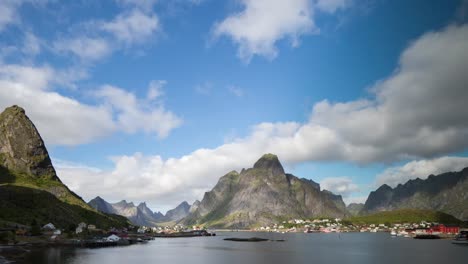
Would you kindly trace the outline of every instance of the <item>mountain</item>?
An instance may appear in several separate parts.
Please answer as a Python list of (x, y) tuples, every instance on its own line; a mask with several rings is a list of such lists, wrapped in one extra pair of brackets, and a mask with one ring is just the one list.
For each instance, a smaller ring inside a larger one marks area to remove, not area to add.
[(188, 213), (190, 214), (191, 213), (195, 212), (197, 210), (201, 203), (199, 200), (196, 200), (191, 206)]
[(355, 216), (359, 215), (360, 212), (364, 206), (364, 204), (362, 203), (350, 203), (346, 208), (348, 212), (351, 216)]
[(179, 221), (186, 217), (189, 213), (191, 206), (185, 201), (184, 201), (175, 208), (171, 210), (167, 211), (166, 215), (165, 215), (164, 219), (169, 222), (172, 221), (178, 222)]
[(148, 208), (145, 202), (141, 203), (137, 206), (132, 202), (128, 202), (124, 200), (116, 203), (109, 203), (98, 196), (87, 203), (95, 209), (108, 214), (115, 214), (126, 217), (128, 219), (135, 225), (144, 226), (157, 226), (160, 224), (171, 222), (175, 223), (186, 217), (189, 213), (191, 206), (185, 201), (180, 204), (174, 209), (167, 211), (166, 216), (159, 212), (154, 212)]
[(371, 192), (361, 212), (362, 215), (370, 214), (381, 211), (388, 211), (407, 208), (416, 209), (426, 209), (440, 211), (454, 216), (462, 220), (468, 220), (468, 168), (458, 172), (448, 172), (436, 176), (430, 175), (426, 180), (418, 179), (410, 180), (404, 184), (399, 184), (397, 187), (393, 188), (385, 184), (381, 186), (375, 191)]
[(98, 195), (97, 197), (90, 201), (88, 204), (89, 205), (95, 209), (101, 212), (109, 214), (116, 214), (116, 213), (112, 205), (100, 197)]
[(88, 205), (89, 205), (99, 211), (110, 214), (114, 214), (126, 217), (132, 224), (140, 226), (155, 226), (158, 221), (164, 217), (161, 213), (153, 213), (147, 206), (145, 202), (141, 203), (137, 206), (132, 202), (128, 202), (124, 200), (116, 203), (109, 203), (104, 200), (99, 196), (89, 201)]
[(4, 110), (0, 115), (0, 192), (1, 196), (0, 207), (0, 219), (28, 225), (34, 220), (45, 222), (55, 221), (55, 226), (67, 227), (71, 224), (77, 224), (82, 221), (95, 224), (102, 227), (119, 226), (127, 225), (127, 221), (120, 217), (116, 217), (98, 212), (89, 206), (76, 194), (69, 190), (67, 186), (61, 182), (56, 173), (44, 143), (38, 131), (21, 107), (13, 106)]
[(197, 206), (184, 220), (184, 224), (201, 224), (212, 227), (227, 228), (242, 228), (267, 224), (293, 218), (308, 218), (321, 216), (342, 217), (346, 215), (345, 205), (341, 197), (325, 190), (320, 190), (320, 185), (308, 179), (302, 179), (290, 174), (286, 174), (277, 156), (272, 154), (266, 154), (259, 159), (252, 168), (240, 172), (232, 171), (220, 178), (215, 187), (211, 191), (206, 192), (202, 200)]

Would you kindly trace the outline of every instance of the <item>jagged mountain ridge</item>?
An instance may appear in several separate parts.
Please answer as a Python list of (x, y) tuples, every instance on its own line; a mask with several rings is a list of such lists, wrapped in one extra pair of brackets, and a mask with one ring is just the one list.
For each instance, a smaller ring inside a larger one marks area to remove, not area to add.
[(359, 215), (359, 214), (364, 206), (364, 204), (362, 203), (350, 203), (346, 208), (348, 212), (351, 216), (355, 216)]
[(168, 211), (165, 215), (160, 212), (153, 212), (150, 208), (149, 209), (144, 201), (137, 206), (132, 202), (128, 202), (124, 200), (116, 203), (110, 203), (98, 196), (87, 203), (94, 208), (105, 213), (121, 215), (130, 220), (133, 224), (141, 226), (157, 226), (162, 223), (173, 222), (177, 222), (186, 217), (189, 213), (191, 206), (185, 201), (180, 204), (175, 208)]
[(341, 196), (325, 190), (320, 190), (320, 185), (311, 180), (299, 178), (291, 174), (286, 174), (276, 155), (266, 154), (256, 162), (252, 168), (239, 172), (233, 171), (220, 178), (215, 187), (210, 191), (206, 193), (196, 209), (188, 215), (183, 222), (187, 224), (203, 224), (214, 227), (231, 228), (242, 228), (271, 223), (283, 219), (324, 216), (341, 217), (346, 216), (346, 208)]
[(401, 209), (427, 209), (440, 211), (454, 216), (462, 220), (468, 220), (468, 167), (458, 172), (449, 172), (436, 175), (430, 175), (426, 180), (418, 179), (410, 180), (404, 184), (399, 184), (397, 187), (393, 188), (385, 184), (381, 186), (375, 191), (371, 192), (360, 214), (364, 215), (381, 211), (387, 211)]

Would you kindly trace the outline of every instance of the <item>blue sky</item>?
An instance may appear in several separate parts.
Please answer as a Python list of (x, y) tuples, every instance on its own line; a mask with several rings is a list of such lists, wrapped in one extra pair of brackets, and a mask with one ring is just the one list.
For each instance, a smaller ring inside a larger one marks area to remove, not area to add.
[[(230, 0), (146, 0), (84, 1), (8, 0), (0, 4), (0, 55), (0, 107), (16, 104), (23, 106), (42, 134), (62, 180), (86, 199), (99, 195), (110, 201), (123, 199), (148, 202), (153, 209), (166, 210), (185, 200), (192, 202), (213, 186), (219, 177), (231, 170), (250, 166), (264, 152), (276, 152), (290, 173), (322, 182), (323, 187), (343, 195), (346, 201), (364, 201), (370, 190), (383, 183), (395, 184), (413, 178), (467, 166), (465, 137), (467, 128), (466, 109), (454, 117), (446, 110), (429, 118), (426, 114), (443, 108), (454, 99), (449, 94), (464, 95), (460, 65), (465, 65), (465, 57), (456, 55), (467, 50), (460, 43), (466, 35), (467, 1), (310, 0), (276, 1)], [(430, 107), (442, 88), (447, 90), (447, 98)], [(436, 76), (438, 80), (453, 80), (443, 88), (426, 76)], [(448, 72), (425, 66), (440, 61)], [(455, 55), (443, 56), (446, 48)], [(427, 144), (427, 138), (434, 138), (433, 144)], [(397, 105), (405, 101), (406, 108)]]

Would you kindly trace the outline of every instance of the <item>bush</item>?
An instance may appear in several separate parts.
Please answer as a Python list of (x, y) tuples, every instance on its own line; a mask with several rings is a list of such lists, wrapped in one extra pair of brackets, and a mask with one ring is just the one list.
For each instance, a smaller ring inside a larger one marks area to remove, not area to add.
[(0, 232), (0, 242), (5, 243), (7, 243), (11, 241), (15, 241), (16, 240), (16, 236), (14, 232), (10, 231), (2, 231), (4, 232)]

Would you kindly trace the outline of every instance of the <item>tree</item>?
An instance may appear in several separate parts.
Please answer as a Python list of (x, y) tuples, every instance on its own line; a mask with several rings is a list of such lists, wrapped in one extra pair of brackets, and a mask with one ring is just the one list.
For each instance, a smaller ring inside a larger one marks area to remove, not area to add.
[(31, 224), (31, 234), (32, 236), (36, 236), (41, 235), (41, 230), (40, 226), (37, 222), (36, 219), (34, 219)]

